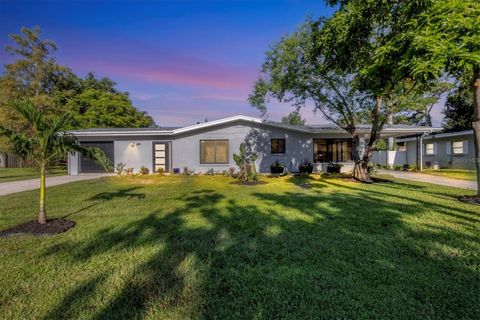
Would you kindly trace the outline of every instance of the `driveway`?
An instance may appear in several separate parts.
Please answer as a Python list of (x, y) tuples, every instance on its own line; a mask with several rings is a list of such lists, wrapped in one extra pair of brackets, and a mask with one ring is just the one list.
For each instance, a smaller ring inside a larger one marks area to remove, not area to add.
[(471, 181), (455, 179), (448, 178), (444, 177), (436, 176), (414, 172), (395, 171), (387, 170), (378, 170), (378, 173), (383, 174), (387, 174), (391, 175), (396, 178), (414, 181), (429, 183), (459, 188), (477, 190), (477, 185), (476, 181)]
[[(0, 196), (31, 190), (39, 189), (40, 185), (40, 181), (38, 177), (38, 179), (34, 179), (15, 181), (0, 183)], [(107, 176), (111, 174), (83, 174), (72, 176), (73, 175), (55, 176), (46, 178), (46, 185), (47, 187), (65, 184), (78, 181), (89, 180)]]

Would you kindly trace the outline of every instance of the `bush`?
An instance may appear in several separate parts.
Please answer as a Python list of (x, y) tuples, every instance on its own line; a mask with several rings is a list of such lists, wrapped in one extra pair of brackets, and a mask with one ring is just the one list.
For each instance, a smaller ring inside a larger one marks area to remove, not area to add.
[(149, 173), (149, 169), (144, 166), (143, 165), (140, 169), (140, 174), (144, 175), (148, 175)]
[(206, 175), (210, 175), (211, 176), (215, 175), (215, 170), (212, 168), (211, 168), (206, 171)]
[(257, 181), (258, 177), (256, 172), (255, 163), (257, 156), (254, 152), (247, 153), (246, 143), (241, 143), (239, 150), (239, 154), (232, 154), (235, 162), (239, 168), (238, 178), (243, 181), (246, 182), (250, 180)]
[(115, 170), (117, 174), (117, 175), (121, 175), (124, 171), (126, 165), (124, 164), (126, 163), (120, 162), (116, 164)]
[(341, 168), (343, 165), (336, 162), (329, 162), (327, 166), (327, 173), (340, 173), (341, 169)]
[(305, 159), (299, 166), (299, 172), (302, 173), (309, 173), (309, 174), (313, 172), (313, 165), (309, 160)]
[(131, 168), (127, 168), (125, 171), (125, 173), (129, 176), (133, 174), (133, 170), (135, 169)]
[(273, 174), (282, 174), (284, 171), (284, 167), (278, 160), (270, 166), (271, 172)]
[(393, 165), (393, 169), (396, 171), (401, 171), (403, 169), (403, 165)]
[(188, 175), (186, 176), (194, 174), (194, 170), (192, 170), (187, 167), (183, 167), (183, 173), (181, 174), (186, 175)]
[(163, 176), (165, 172), (165, 169), (163, 168), (159, 168), (157, 171), (157, 173), (161, 176)]

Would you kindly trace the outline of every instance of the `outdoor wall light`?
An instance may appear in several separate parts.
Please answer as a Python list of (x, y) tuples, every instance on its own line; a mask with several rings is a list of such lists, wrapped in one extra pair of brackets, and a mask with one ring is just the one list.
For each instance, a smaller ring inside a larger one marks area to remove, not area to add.
[(132, 142), (131, 145), (132, 149), (135, 145), (135, 142)]

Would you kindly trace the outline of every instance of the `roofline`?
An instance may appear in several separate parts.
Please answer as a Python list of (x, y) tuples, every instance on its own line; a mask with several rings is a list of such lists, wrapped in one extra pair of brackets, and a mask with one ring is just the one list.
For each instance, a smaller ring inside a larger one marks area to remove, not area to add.
[[(473, 136), (473, 129), (469, 130), (467, 130), (455, 132), (445, 133), (437, 133), (433, 134), (423, 137), (423, 140), (430, 139), (440, 138), (444, 138), (460, 136), (468, 135), (472, 134)], [(407, 138), (403, 138), (397, 139), (397, 142), (401, 142), (412, 141), (416, 140), (416, 137), (405, 137)]]
[[(170, 130), (155, 129), (147, 130), (144, 128), (140, 130), (134, 128), (130, 129), (116, 129), (105, 129), (103, 132), (102, 129), (90, 130), (73, 130), (69, 132), (79, 137), (100, 136), (98, 137), (113, 136), (147, 136), (158, 135), (171, 136), (188, 132), (230, 123), (241, 121), (278, 128), (305, 133), (347, 133), (339, 127), (328, 127), (318, 128), (307, 126), (295, 126), (242, 115), (238, 115), (229, 117)], [(402, 134), (400, 135), (440, 131), (442, 128), (424, 127), (420, 127), (410, 126), (412, 127), (392, 128), (384, 128), (381, 134)], [(369, 134), (371, 128), (358, 128), (360, 134)]]

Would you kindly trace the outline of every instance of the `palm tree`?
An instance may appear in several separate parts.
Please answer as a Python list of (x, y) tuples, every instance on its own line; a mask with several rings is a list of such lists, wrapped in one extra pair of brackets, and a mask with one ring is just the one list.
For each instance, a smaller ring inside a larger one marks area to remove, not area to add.
[(19, 132), (0, 126), (0, 136), (6, 137), (9, 141), (15, 154), (25, 159), (31, 160), (40, 168), (40, 188), (39, 201), (38, 224), (47, 224), (47, 217), (45, 209), (46, 190), (45, 183), (47, 166), (54, 160), (66, 155), (70, 152), (79, 152), (92, 158), (107, 170), (111, 166), (110, 162), (103, 151), (97, 148), (80, 146), (75, 136), (64, 131), (73, 125), (73, 120), (70, 114), (66, 113), (59, 116), (46, 116), (27, 99), (13, 101), (10, 105), (25, 119), (28, 126), (28, 131)]

